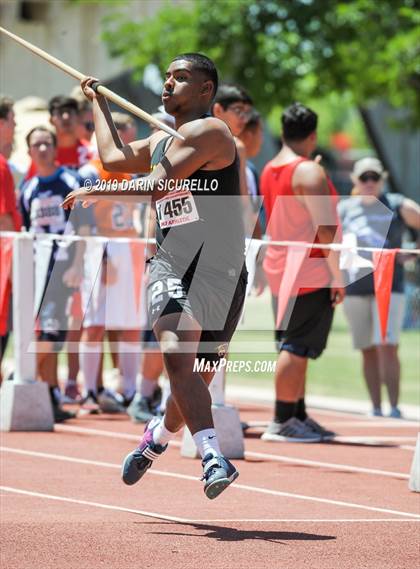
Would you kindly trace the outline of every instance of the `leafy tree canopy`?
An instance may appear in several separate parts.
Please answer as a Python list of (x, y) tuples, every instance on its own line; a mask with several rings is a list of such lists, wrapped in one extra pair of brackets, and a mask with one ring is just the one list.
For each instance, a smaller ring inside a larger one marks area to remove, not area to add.
[[(265, 112), (279, 105), (287, 105), (293, 100), (306, 100), (324, 97), (332, 93), (341, 94), (350, 93), (354, 103), (361, 106), (376, 98), (385, 98), (394, 106), (408, 108), (415, 121), (420, 125), (420, 13), (415, 0), (196, 0), (192, 2), (168, 3), (151, 19), (142, 19), (140, 14), (133, 13), (130, 19), (125, 15), (115, 13), (105, 21), (104, 37), (112, 56), (119, 56), (140, 75), (148, 64), (155, 63), (163, 72), (174, 55), (187, 51), (201, 51), (215, 61), (223, 79), (240, 83), (249, 90), (258, 108)], [(137, 9), (141, 12), (141, 2), (132, 4)]]

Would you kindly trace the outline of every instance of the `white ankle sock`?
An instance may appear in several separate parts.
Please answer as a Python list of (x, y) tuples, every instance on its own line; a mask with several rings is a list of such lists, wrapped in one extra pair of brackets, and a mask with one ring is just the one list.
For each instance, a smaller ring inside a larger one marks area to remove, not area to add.
[(171, 391), (170, 384), (169, 380), (165, 378), (163, 381), (162, 390), (162, 395), (161, 402), (159, 406), (159, 411), (164, 414), (166, 409), (166, 405), (169, 395), (170, 397)]
[(83, 373), (84, 381), (84, 390), (86, 395), (90, 391), (96, 394), (97, 388), (97, 377), (100, 363), (102, 348), (102, 342), (80, 342), (79, 347), (79, 358), (80, 368)]
[(207, 429), (196, 432), (193, 436), (194, 441), (202, 458), (204, 458), (208, 454), (213, 454), (213, 456), (220, 456), (221, 452), (214, 427), (210, 429)]
[(174, 437), (176, 433), (174, 433), (168, 430), (165, 425), (164, 417), (162, 417), (159, 424), (154, 428), (153, 433), (153, 441), (157, 444), (164, 446)]
[(122, 379), (124, 395), (128, 398), (132, 397), (136, 390), (136, 378), (140, 360), (140, 355), (138, 351), (138, 348), (134, 342), (121, 342), (119, 344), (119, 363), (122, 376)]

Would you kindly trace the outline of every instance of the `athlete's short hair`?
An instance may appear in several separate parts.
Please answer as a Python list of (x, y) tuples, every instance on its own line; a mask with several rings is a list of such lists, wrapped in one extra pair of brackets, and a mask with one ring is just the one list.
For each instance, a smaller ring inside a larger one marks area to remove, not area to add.
[(57, 145), (57, 139), (56, 135), (53, 131), (48, 128), (44, 126), (34, 126), (28, 133), (25, 138), (28, 148), (30, 147), (30, 140), (33, 133), (39, 131), (48, 133), (50, 135), (53, 142), (53, 146), (56, 147)]
[(213, 102), (213, 107), (215, 103), (219, 103), (223, 108), (225, 110), (233, 103), (239, 102), (251, 105), (254, 103), (251, 98), (245, 90), (241, 87), (235, 84), (223, 83), (219, 87)]
[(10, 97), (4, 96), (0, 96), (0, 119), (4, 119), (3, 120), (7, 119), (9, 113), (13, 108), (14, 102)]
[(204, 55), (199, 53), (194, 52), (190, 52), (181, 54), (175, 57), (172, 61), (183, 60), (191, 62), (193, 65), (193, 69), (202, 73), (208, 80), (212, 81), (213, 85), (213, 98), (218, 90), (218, 73), (216, 67), (214, 63), (211, 59)]
[(59, 95), (54, 97), (49, 101), (48, 108), (50, 115), (51, 115), (56, 111), (64, 109), (72, 109), (77, 113), (79, 112), (78, 101), (72, 97), (63, 96)]
[(283, 137), (284, 141), (300, 141), (306, 138), (317, 129), (318, 116), (314, 111), (298, 102), (295, 102), (283, 111), (281, 118)]

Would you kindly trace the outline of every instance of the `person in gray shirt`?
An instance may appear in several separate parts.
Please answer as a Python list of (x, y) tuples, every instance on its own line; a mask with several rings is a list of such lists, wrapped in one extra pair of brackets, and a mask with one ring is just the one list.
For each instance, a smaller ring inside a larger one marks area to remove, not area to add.
[[(356, 269), (347, 273), (349, 283), (346, 289), (346, 297), (344, 301), (344, 310), (350, 325), (354, 347), (362, 351), (363, 371), (373, 408), (371, 413), (375, 416), (382, 416), (381, 395), (381, 383), (386, 384), (391, 407), (390, 417), (401, 418), (401, 412), (398, 406), (400, 379), (400, 363), (398, 353), (398, 345), (404, 310), (404, 272), (401, 260), (396, 256), (388, 320), (385, 342), (382, 342), (378, 313), (374, 290), (373, 269), (367, 268)], [(375, 158), (365, 158), (356, 162), (352, 174), (353, 188), (351, 197), (340, 202), (338, 209), (342, 223), (344, 235), (355, 234), (358, 247), (374, 247), (388, 249), (401, 248), (402, 236), (406, 226), (420, 230), (420, 205), (400, 194), (385, 193), (383, 189), (386, 173), (380, 161)], [(371, 258), (371, 252), (358, 251), (360, 256)]]

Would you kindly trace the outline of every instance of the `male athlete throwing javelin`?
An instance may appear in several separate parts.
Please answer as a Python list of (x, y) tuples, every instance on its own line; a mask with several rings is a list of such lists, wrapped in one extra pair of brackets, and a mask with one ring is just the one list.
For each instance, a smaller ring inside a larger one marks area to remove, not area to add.
[(247, 277), (244, 261), (245, 242), (239, 184), (239, 164), (234, 140), (225, 122), (207, 115), (218, 85), (217, 71), (212, 61), (200, 54), (188, 53), (176, 57), (167, 69), (162, 96), (164, 109), (175, 118), (177, 132), (185, 138), (182, 142), (159, 131), (148, 138), (124, 146), (120, 141), (109, 112), (106, 100), (91, 88), (93, 78), (82, 80), (82, 90), (92, 102), (99, 154), (105, 168), (112, 171), (141, 172), (152, 170), (149, 176), (136, 182), (136, 188), (124, 192), (122, 187), (103, 191), (82, 189), (74, 191), (64, 202), (64, 207), (72, 207), (77, 199), (88, 202), (99, 198), (118, 199), (140, 199), (151, 194), (157, 213), (157, 253), (150, 261), (150, 281), (148, 289), (148, 305), (154, 330), (159, 340), (171, 386), (171, 394), (163, 419), (154, 418), (148, 425), (138, 447), (125, 458), (122, 469), (122, 480), (129, 485), (136, 483), (157, 458), (166, 450), (169, 440), (187, 423), (202, 457), (204, 488), (207, 498), (214, 499), (237, 478), (239, 473), (231, 462), (222, 456), (213, 424), (208, 386), (215, 372), (198, 373), (193, 370), (196, 357), (216, 362), (224, 355), (240, 317), (244, 301)]

